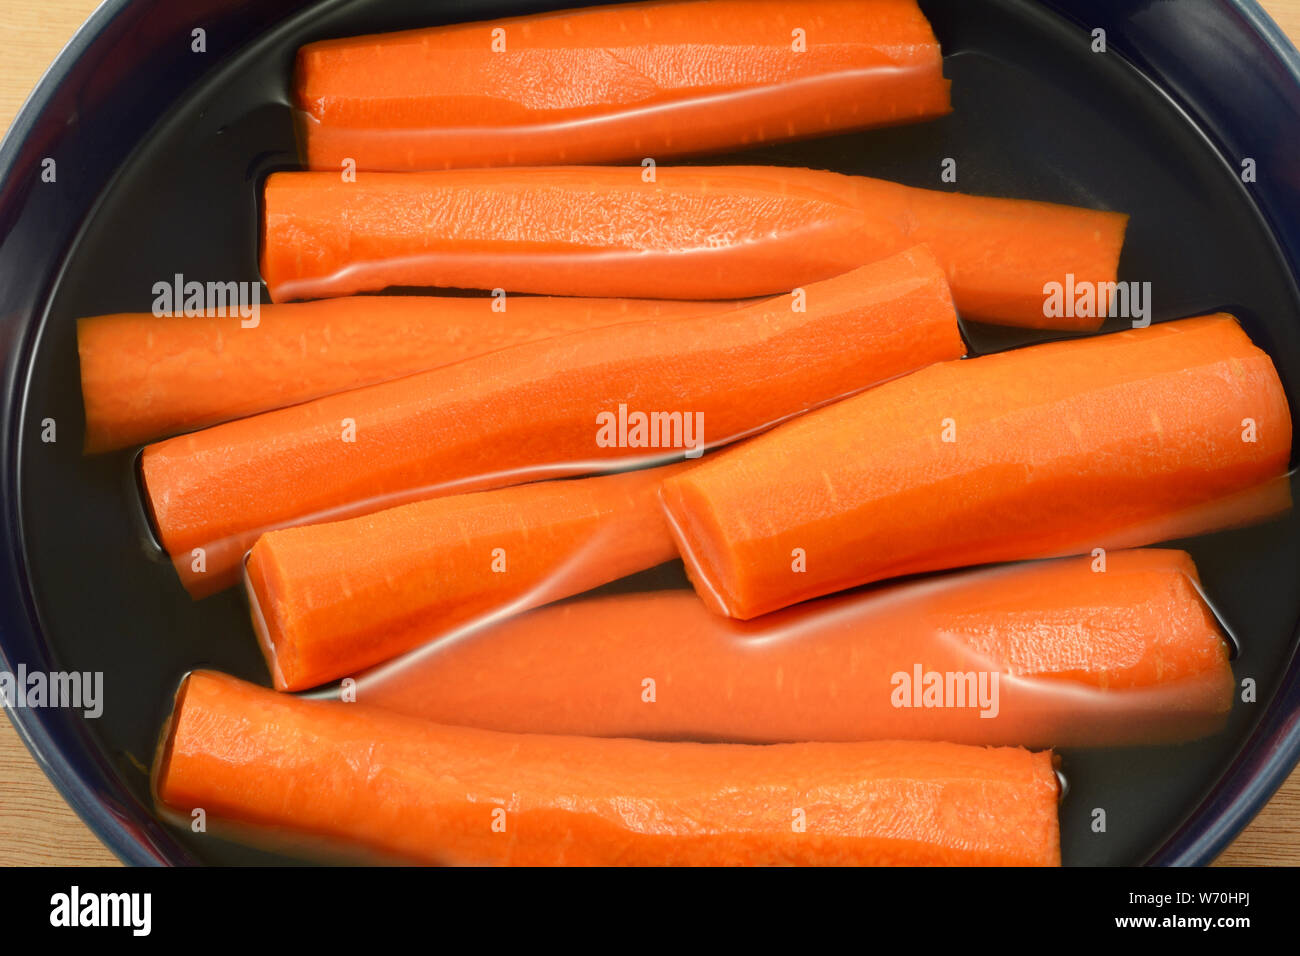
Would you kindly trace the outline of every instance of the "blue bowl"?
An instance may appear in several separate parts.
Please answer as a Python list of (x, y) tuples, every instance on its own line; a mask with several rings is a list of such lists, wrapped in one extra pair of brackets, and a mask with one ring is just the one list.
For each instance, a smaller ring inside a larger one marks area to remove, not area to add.
[[(70, 805), (120, 858), (133, 865), (272, 860), (270, 856), (205, 855), (185, 834), (160, 823), (148, 800), (143, 741), (157, 733), (177, 676), (189, 666), (216, 666), (258, 680), (266, 680), (236, 598), (190, 604), (153, 546), (132, 522), (131, 455), (82, 462), (72, 421), (80, 414), (70, 317), (148, 307), (146, 276), (166, 277), (177, 260), (200, 272), (209, 253), (226, 278), (256, 278), (256, 181), (269, 170), (295, 164), (286, 96), (291, 51), (303, 39), (418, 25), (418, 5), (400, 0), (310, 3), (306, 0), (110, 0), (93, 15), (51, 67), (0, 145), (0, 404), (0, 669), (104, 669), (111, 712), (101, 725), (67, 709), (10, 710), (21, 737)], [(990, 44), (978, 57), (950, 57), (957, 119), (753, 151), (728, 161), (808, 163), (908, 180), (916, 163), (961, 133), (960, 117), (979, 112), (981, 90), (1013, 89), (1026, 62), (1051, 79), (1050, 91), (1015, 104), (1038, 124), (1079, 102), (1078, 118), (1098, 112), (1088, 98), (1122, 74), (1198, 151), (1201, 175), (1222, 177), (1226, 198), (1272, 271), (1263, 304), (1191, 291), (1156, 318), (1234, 306), (1254, 337), (1273, 355), (1293, 398), (1300, 358), (1296, 276), (1300, 276), (1300, 176), (1290, 166), (1300, 151), (1300, 55), (1253, 1), (1185, 0), (1177, 4), (1102, 0), (990, 0), (984, 4), (921, 0), (947, 50)], [(1186, 805), (1149, 808), (1159, 840), (1100, 857), (1065, 845), (1075, 861), (1195, 865), (1210, 862), (1260, 809), (1300, 758), (1300, 659), (1296, 659), (1297, 579), (1285, 561), (1272, 583), (1276, 635), (1257, 711), (1235, 720), (1199, 785), (1179, 792)], [(1122, 195), (1127, 171), (1102, 147), (1090, 165), (1046, 127), (1018, 138), (996, 108), (982, 117), (1022, 159), (963, 181), (963, 189), (1087, 203), (1095, 196)], [(166, 167), (166, 147), (187, 129), (198, 137), (194, 175), (226, 204), (208, 207), (189, 253), (183, 221), (161, 226), (172, 208), (167, 194), (133, 219), (115, 206), (122, 195), (143, 195)], [(486, 2), (445, 3), (436, 14), (441, 21), (483, 19), (566, 4)], [(1192, 550), (1201, 564), (1264, 540), (1294, 556), (1295, 523), (1264, 537), (1219, 538)], [(1151, 761), (1142, 751), (1123, 756), (1066, 755), (1084, 785), (1094, 768), (1139, 768)], [(1141, 249), (1162, 224), (1136, 212), (1125, 269), (1160, 269)], [(43, 446), (34, 434), (47, 409), (58, 409), (61, 447)], [(1004, 347), (1025, 334), (975, 329), (976, 348)], [(267, 108), (221, 118), (235, 88)], [(1082, 57), (1093, 29), (1105, 29), (1109, 62)], [(1223, 571), (1224, 586), (1250, 604), (1255, 580)], [(1246, 189), (1233, 172), (1245, 156), (1255, 159), (1261, 175)], [(1195, 744), (1160, 758), (1199, 760)], [(195, 25), (205, 29), (205, 52), (192, 51)], [(1033, 52), (1004, 46), (1027, 38), (1044, 46)], [(56, 160), (56, 182), (41, 179), (47, 157)], [(989, 62), (1013, 71), (985, 82)], [(1100, 106), (1121, 113), (1134, 105), (1116, 100)], [(116, 222), (117, 233), (95, 232), (104, 221)], [(1233, 628), (1247, 647), (1253, 634)], [(1027, 31), (1004, 30), (1001, 18)]]

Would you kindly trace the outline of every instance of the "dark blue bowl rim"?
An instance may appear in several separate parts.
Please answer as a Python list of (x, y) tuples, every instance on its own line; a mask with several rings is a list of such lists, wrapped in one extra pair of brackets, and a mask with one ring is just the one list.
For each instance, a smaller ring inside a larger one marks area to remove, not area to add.
[[(74, 764), (56, 747), (49, 728), (36, 711), (3, 707), (36, 762), (64, 799), (85, 823), (123, 863), (137, 866), (164, 865), (170, 862), (157, 849), (140, 840), (123, 821), (112, 814)], [(77, 30), (45, 72), (18, 112), (0, 144), (0, 183), (7, 181), (15, 170), (23, 143), (32, 132), (40, 115), (51, 105), (75, 64), (92, 46), (113, 20), (127, 8), (132, 0), (105, 0)], [(13, 672), (14, 668), (3, 643), (0, 639), (0, 669)], [(17, 502), (3, 502), (7, 509), (16, 509)], [(6, 625), (13, 620), (6, 614)]]
[[(1266, 804), (1300, 760), (1300, 653), (1295, 654), (1277, 693), (1262, 720), (1220, 782), (1184, 824), (1148, 862), (1157, 865), (1206, 865), (1214, 860)], [(37, 763), (72, 809), (121, 861), (130, 865), (161, 865), (187, 861), (188, 852), (174, 843), (175, 856), (143, 838), (140, 831), (112, 813), (78, 767), (59, 749), (50, 730), (37, 711), (3, 708)], [(37, 118), (50, 106), (77, 62), (134, 0), (104, 0), (62, 49), (20, 109), (0, 144), (0, 183), (7, 181), (17, 165), (21, 147), (36, 125)], [(1300, 53), (1256, 0), (1221, 0), (1220, 6), (1236, 13), (1241, 24), (1255, 33), (1288, 76), (1300, 103)], [(1278, 236), (1294, 276), (1300, 278), (1300, 226), (1291, 243)], [(1043, 0), (1045, 4), (1070, 18), (1069, 0)], [(13, 671), (0, 631), (0, 670)], [(1276, 235), (1277, 217), (1268, 216), (1267, 203), (1260, 203)], [(1098, 7), (1115, 8), (1115, 2), (1097, 3)], [(3, 502), (5, 509), (15, 510), (16, 502)], [(10, 563), (10, 555), (3, 554), (0, 562)]]

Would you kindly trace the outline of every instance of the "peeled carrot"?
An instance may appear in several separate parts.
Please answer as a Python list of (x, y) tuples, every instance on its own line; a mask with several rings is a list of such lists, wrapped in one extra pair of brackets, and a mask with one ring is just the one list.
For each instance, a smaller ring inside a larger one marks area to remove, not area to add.
[(547, 607), (430, 647), (360, 680), (357, 697), (363, 703), (444, 723), (512, 732), (761, 743), (909, 739), (1036, 747), (1115, 746), (1189, 740), (1220, 728), (1231, 706), (1234, 688), (1227, 644), (1201, 595), (1196, 568), (1185, 551), (1142, 550), (1111, 552), (1102, 566), (1090, 556), (971, 571), (810, 602), (745, 623), (714, 615), (689, 591), (612, 595)]
[(935, 192), (828, 172), (772, 167), (661, 167), (651, 173), (639, 167), (556, 167), (407, 173), (366, 173), (347, 183), (331, 172), (274, 173), (265, 184), (262, 274), (275, 301), (344, 295), (396, 286), (446, 286), (569, 295), (725, 299), (784, 293), (920, 243), (930, 244), (947, 272), (957, 307), (967, 318), (1034, 327), (1096, 329), (1101, 316), (1045, 317), (1045, 286), (1052, 282), (1096, 283), (1108, 306), (1105, 283), (1114, 283), (1127, 217), (1120, 214), (1045, 203)]
[[(943, 273), (927, 250), (920, 247), (791, 294), (722, 314), (608, 326), (500, 350), (450, 366), (225, 424), (146, 447), (141, 463), (157, 530), (187, 585), (196, 595), (234, 583), (239, 560), (260, 534), (278, 527), (351, 517), (438, 494), (474, 491), (560, 475), (609, 471), (726, 443), (862, 388), (964, 351)], [(632, 416), (661, 416), (639, 430)]]
[(733, 865), (748, 864), (1059, 865), (1058, 786), (1051, 753), (916, 742), (775, 745), (697, 744), (502, 733), (444, 726), (355, 704), (293, 697), (202, 670), (183, 682), (153, 772), (156, 799), (168, 812), (186, 814), (201, 806), (211, 823), (301, 837), (423, 863), (546, 865)]
[(1288, 467), (1292, 424), (1285, 394), (1269, 356), (1253, 345), (1232, 316), (1220, 314), (937, 365), (803, 418), (664, 483), (663, 498), (693, 583), (709, 606), (732, 617), (749, 618), (816, 596), (879, 579), (964, 565), (1083, 552), (1098, 547), (1147, 544), (1135, 531), (1191, 534), (1217, 530), (1194, 522), (1233, 514), (1214, 505), (1276, 482)]
[(276, 687), (284, 691), (309, 688), (386, 660), (484, 615), (525, 609), (580, 592), (676, 558), (677, 554), (657, 499), (662, 479), (690, 466), (681, 464), (603, 477), (545, 482), (423, 501), (345, 521), (273, 531), (258, 539), (247, 561), (247, 580), (255, 624)]
[(255, 327), (241, 327), (242, 318), (156, 317), (150, 314), (118, 314), (79, 319), (77, 329), (86, 423), (86, 453), (105, 452), (449, 364), (497, 349), (575, 331), (623, 322), (720, 312), (735, 308), (739, 303), (533, 297), (500, 298), (366, 296), (262, 307)]
[(265, 185), (262, 273), (274, 301), (344, 295), (396, 286), (439, 286), (569, 295), (693, 299), (732, 298), (785, 293), (810, 282), (826, 279), (898, 250), (903, 245), (892, 223), (875, 224), (842, 198), (799, 180), (784, 181), (762, 168), (660, 167), (651, 183), (642, 167), (544, 167), (519, 169), (454, 170), (434, 173), (360, 173), (352, 183), (328, 172), (283, 172), (270, 175)]
[[(928, 244), (946, 268), (961, 315), (995, 324), (1075, 331), (1097, 331), (1113, 306), (1118, 308), (1115, 288), (1128, 215), (1028, 200), (1016, 200), (911, 188), (873, 178), (838, 176), (859, 208), (892, 220), (906, 241)], [(1049, 316), (1045, 310), (1046, 285), (1070, 283), (1093, 294), (1095, 302), (1086, 308)]]
[(310, 167), (336, 169), (349, 159), (359, 168), (397, 170), (629, 160), (704, 152), (930, 118), (950, 112), (948, 81), (943, 78), (941, 50), (914, 0), (689, 0), (618, 5), (319, 42), (302, 47), (297, 56), (294, 89)]

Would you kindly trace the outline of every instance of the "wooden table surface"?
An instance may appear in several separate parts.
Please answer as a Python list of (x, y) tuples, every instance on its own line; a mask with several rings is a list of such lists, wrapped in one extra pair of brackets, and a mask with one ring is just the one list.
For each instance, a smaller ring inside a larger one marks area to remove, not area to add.
[[(7, 718), (0, 718), (0, 865), (116, 865), (116, 858), (103, 846), (68, 807), (34, 763)], [(0, 0), (0, 133), (6, 128), (47, 66), (77, 28), (97, 5), (96, 0)], [(1221, 857), (1218, 865), (1300, 865), (1300, 770), (1296, 771), (1255, 821)], [(1300, 46), (1300, 0), (1261, 0), (1264, 7)]]

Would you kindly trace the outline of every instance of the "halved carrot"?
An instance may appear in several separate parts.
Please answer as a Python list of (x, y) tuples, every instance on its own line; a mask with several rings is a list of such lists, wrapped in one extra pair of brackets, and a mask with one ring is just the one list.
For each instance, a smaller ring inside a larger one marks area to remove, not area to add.
[(362, 169), (407, 170), (662, 158), (925, 119), (950, 112), (949, 86), (942, 73), (942, 55), (928, 23), (913, 0), (687, 0), (616, 5), (311, 43), (298, 51), (294, 89), (310, 167), (337, 169), (349, 159)]
[(658, 491), (663, 479), (691, 465), (679, 464), (611, 476), (544, 482), (422, 501), (345, 521), (273, 531), (258, 539), (247, 562), (247, 580), (256, 628), (276, 687), (284, 691), (309, 688), (386, 660), (481, 617), (539, 606), (677, 558), (677, 553), (659, 505)]
[(348, 183), (328, 172), (276, 172), (266, 181), (262, 273), (274, 300), (344, 295), (396, 286), (447, 286), (570, 295), (723, 299), (783, 293), (921, 243), (930, 244), (947, 271), (957, 307), (968, 318), (1033, 327), (1096, 329), (1101, 315), (1047, 318), (1044, 309), (1046, 283), (1095, 283), (1104, 299), (1107, 283), (1114, 283), (1127, 216), (1054, 204), (930, 191), (828, 172), (772, 167), (659, 167), (650, 183), (641, 167), (555, 167), (410, 173), (367, 173)]
[(1194, 739), (1221, 727), (1234, 697), (1228, 647), (1202, 597), (1195, 565), (1184, 551), (1142, 550), (1110, 552), (1103, 566), (1089, 556), (969, 571), (810, 602), (745, 623), (712, 614), (688, 590), (617, 595), (560, 603), (427, 648), (361, 679), (357, 698), (364, 703), (444, 723), (513, 732), (759, 743), (909, 739), (1036, 747), (1135, 745)]
[(1292, 424), (1285, 394), (1269, 356), (1254, 346), (1232, 316), (1220, 314), (937, 365), (794, 422), (665, 483), (663, 498), (694, 584), (711, 608), (734, 617), (749, 618), (816, 596), (884, 578), (963, 565), (1074, 553), (1101, 546), (1148, 544), (1135, 531), (1202, 533), (1215, 527), (1194, 527), (1194, 520), (1221, 520), (1234, 512), (1214, 505), (1276, 481), (1288, 468)]
[(365, 296), (261, 307), (256, 327), (241, 327), (242, 319), (195, 316), (159, 318), (149, 314), (118, 314), (78, 319), (77, 332), (86, 423), (86, 453), (109, 451), (434, 368), (505, 347), (603, 325), (729, 311), (740, 303), (517, 296), (509, 298)]
[(224, 822), (306, 837), (426, 863), (545, 865), (719, 865), (764, 864), (1059, 865), (1058, 791), (1051, 753), (914, 742), (773, 745), (666, 743), (494, 732), (440, 725), (356, 704), (296, 698), (202, 670), (184, 681), (152, 775), (158, 803), (174, 814), (204, 808), (210, 826)]
[[(863, 388), (964, 351), (943, 272), (926, 249), (920, 247), (805, 289), (727, 313), (602, 327), (501, 350), (431, 371), (226, 424), (146, 447), (141, 465), (155, 523), (187, 586), (197, 594), (234, 583), (238, 561), (260, 534), (278, 527), (349, 517), (440, 494), (474, 491), (554, 476), (615, 470), (726, 443)], [(638, 430), (634, 415), (661, 416)], [(653, 426), (661, 419), (664, 433), (655, 447)]]

